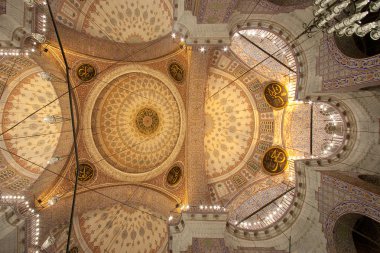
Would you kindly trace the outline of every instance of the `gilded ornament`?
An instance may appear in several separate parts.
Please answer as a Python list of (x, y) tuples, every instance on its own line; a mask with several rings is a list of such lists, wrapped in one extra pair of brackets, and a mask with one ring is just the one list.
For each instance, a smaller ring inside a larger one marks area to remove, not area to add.
[(79, 79), (85, 82), (91, 81), (94, 77), (96, 75), (96, 71), (94, 67), (92, 65), (88, 64), (81, 64), (77, 69), (77, 75)]
[(279, 110), (279, 109), (283, 109), (287, 105), (288, 101), (288, 94), (287, 90), (285, 86), (277, 82), (271, 82), (265, 87), (264, 92), (264, 96), (267, 103), (273, 108)]
[(180, 167), (178, 166), (176, 166), (171, 168), (167, 176), (167, 183), (171, 186), (173, 186), (177, 184), (180, 180), (182, 175), (182, 171)]
[(178, 82), (182, 82), (184, 79), (185, 73), (182, 67), (182, 66), (175, 62), (170, 64), (168, 70), (170, 74), (170, 75), (174, 80)]
[(94, 170), (90, 165), (86, 164), (80, 164), (79, 167), (79, 171), (78, 180), (81, 182), (86, 182), (92, 179), (94, 175)]
[(282, 172), (287, 168), (288, 162), (288, 156), (285, 150), (279, 147), (272, 147), (266, 151), (262, 161), (263, 169), (264, 167), (265, 171), (273, 175), (278, 174)]
[(144, 108), (138, 112), (136, 118), (136, 126), (139, 131), (144, 134), (148, 135), (154, 133), (157, 129), (159, 125), (159, 117), (157, 113), (153, 110), (148, 108)]

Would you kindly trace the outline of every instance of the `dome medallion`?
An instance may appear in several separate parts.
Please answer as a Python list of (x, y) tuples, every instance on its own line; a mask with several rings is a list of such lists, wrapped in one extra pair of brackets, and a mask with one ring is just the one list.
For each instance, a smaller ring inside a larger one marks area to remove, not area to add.
[(154, 133), (157, 129), (159, 125), (159, 119), (158, 115), (154, 110), (147, 108), (143, 108), (143, 109), (139, 111), (136, 117), (136, 126), (139, 131), (144, 134), (149, 135)]

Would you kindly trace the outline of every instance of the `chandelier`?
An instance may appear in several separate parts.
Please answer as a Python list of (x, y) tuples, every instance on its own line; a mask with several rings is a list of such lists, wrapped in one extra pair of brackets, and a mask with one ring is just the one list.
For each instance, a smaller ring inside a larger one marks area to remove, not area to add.
[(376, 40), (380, 39), (380, 20), (379, 16), (380, 0), (315, 0), (314, 4), (316, 8), (314, 12), (315, 19), (306, 27), (311, 33), (313, 28), (317, 28), (318, 30), (322, 30), (330, 34), (334, 33), (338, 36), (349, 36), (356, 35), (360, 37), (364, 37), (369, 33), (371, 39)]

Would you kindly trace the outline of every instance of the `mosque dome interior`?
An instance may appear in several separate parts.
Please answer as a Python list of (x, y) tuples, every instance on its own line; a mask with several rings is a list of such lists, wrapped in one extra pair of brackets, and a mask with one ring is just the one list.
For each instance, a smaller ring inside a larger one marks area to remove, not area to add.
[(233, 253), (342, 253), (379, 253), (380, 247), (380, 0), (38, 0), (0, 0), (0, 253)]

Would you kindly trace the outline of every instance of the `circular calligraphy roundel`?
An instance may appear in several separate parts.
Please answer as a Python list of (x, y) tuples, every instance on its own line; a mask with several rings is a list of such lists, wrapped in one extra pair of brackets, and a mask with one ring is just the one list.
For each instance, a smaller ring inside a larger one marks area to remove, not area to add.
[(96, 68), (89, 64), (81, 64), (77, 69), (77, 75), (80, 80), (86, 82), (90, 81), (95, 77), (96, 73)]
[(185, 76), (185, 72), (182, 66), (179, 64), (175, 62), (172, 62), (168, 67), (168, 71), (170, 75), (174, 80), (178, 82), (182, 82), (183, 81)]
[(288, 94), (287, 90), (285, 86), (278, 82), (271, 82), (265, 87), (264, 92), (264, 96), (267, 103), (273, 108), (278, 110), (283, 108), (287, 105), (288, 101)]
[(172, 167), (167, 175), (167, 179), (166, 180), (168, 184), (168, 185), (173, 186), (177, 185), (180, 180), (182, 176), (182, 171), (180, 167), (179, 166), (176, 166)]
[(282, 172), (287, 168), (288, 162), (288, 157), (287, 152), (283, 149), (279, 147), (270, 147), (265, 153), (262, 162), (263, 167), (266, 172), (273, 175), (278, 174)]
[[(95, 174), (95, 172), (92, 166), (88, 165), (90, 164), (81, 163), (80, 165), (79, 163), (79, 172), (78, 181), (82, 182), (82, 183), (90, 181), (94, 176)], [(75, 175), (75, 169), (74, 171), (74, 177)]]

